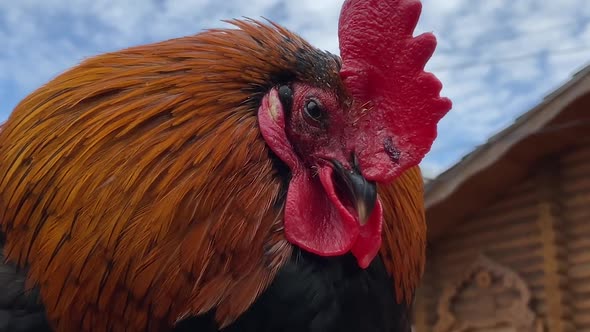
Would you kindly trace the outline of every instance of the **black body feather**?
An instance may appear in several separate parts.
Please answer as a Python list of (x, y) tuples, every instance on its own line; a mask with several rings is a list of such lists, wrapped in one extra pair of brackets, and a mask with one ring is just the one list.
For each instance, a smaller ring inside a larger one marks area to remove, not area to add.
[(296, 249), (293, 257), (280, 271), (271, 285), (247, 311), (231, 325), (222, 330), (217, 329), (213, 319), (213, 314), (187, 319), (179, 323), (175, 331), (224, 332), (380, 332), (407, 332), (411, 331), (410, 310), (406, 304), (396, 304), (392, 280), (378, 256), (366, 270), (360, 269), (355, 259), (350, 255), (340, 257), (322, 258)]
[(26, 272), (17, 270), (14, 266), (5, 263), (5, 258), (3, 254), (3, 243), (2, 234), (0, 234), (0, 332), (51, 332), (45, 316), (44, 309), (39, 300), (39, 292), (35, 289), (29, 290), (25, 289)]

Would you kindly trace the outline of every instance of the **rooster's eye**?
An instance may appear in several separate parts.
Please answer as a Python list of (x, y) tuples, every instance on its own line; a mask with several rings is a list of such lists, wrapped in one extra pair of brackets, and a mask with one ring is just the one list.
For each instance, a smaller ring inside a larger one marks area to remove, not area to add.
[(323, 109), (321, 105), (315, 100), (312, 99), (307, 101), (304, 107), (304, 113), (306, 117), (312, 120), (317, 122), (321, 121), (324, 115)]

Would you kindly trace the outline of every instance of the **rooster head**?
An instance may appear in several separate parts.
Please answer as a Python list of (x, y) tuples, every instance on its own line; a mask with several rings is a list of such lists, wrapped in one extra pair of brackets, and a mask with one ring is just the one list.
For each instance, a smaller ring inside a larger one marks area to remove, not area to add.
[(263, 98), (257, 114), (261, 132), (268, 146), (291, 171), (285, 206), (284, 226), (286, 237), (292, 243), (319, 256), (333, 256), (352, 252), (361, 267), (366, 268), (380, 250), (383, 213), (381, 203), (377, 194), (377, 185), (391, 183), (404, 171), (420, 162), (429, 150), (436, 136), (438, 121), (451, 109), (451, 101), (438, 95), (442, 86), (435, 76), (424, 71), (424, 66), (433, 53), (436, 45), (436, 38), (430, 32), (416, 37), (412, 35), (421, 11), (421, 3), (417, 0), (346, 0), (343, 5), (339, 22), (341, 61), (334, 56), (318, 56), (316, 60), (310, 50), (301, 50), (301, 62), (321, 73), (332, 72), (336, 75), (320, 74), (311, 81), (303, 82), (295, 80), (274, 86)]

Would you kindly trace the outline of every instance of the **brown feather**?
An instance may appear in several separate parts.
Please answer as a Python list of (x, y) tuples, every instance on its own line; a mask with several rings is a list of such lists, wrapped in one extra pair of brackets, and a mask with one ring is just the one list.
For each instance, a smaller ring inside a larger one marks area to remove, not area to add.
[(58, 330), (74, 330), (97, 323), (93, 330), (108, 326), (120, 331), (125, 328), (159, 330), (187, 314), (198, 314), (218, 306), (218, 320), (226, 325), (246, 309), (290, 255), (291, 248), (283, 237), (274, 235), (281, 224), (282, 209), (276, 207), (282, 186), (257, 127), (255, 92), (271, 83), (271, 76), (295, 67), (298, 49), (312, 48), (298, 37), (283, 30), (253, 22), (234, 22), (244, 30), (216, 30), (193, 36), (125, 50), (91, 58), (37, 90), (18, 105), (0, 133), (0, 149), (4, 162), (0, 164), (0, 205), (2, 230), (8, 237), (6, 251), (10, 260), (29, 267), (30, 283), (39, 285), (50, 318)]
[(406, 171), (389, 186), (379, 186), (378, 191), (383, 207), (384, 214), (383, 241), (380, 253), (387, 269), (394, 278), (396, 294), (398, 303), (405, 301), (409, 306), (413, 300), (415, 291), (422, 277), (426, 258), (426, 224), (425, 220), (423, 179), (419, 167), (415, 166)]

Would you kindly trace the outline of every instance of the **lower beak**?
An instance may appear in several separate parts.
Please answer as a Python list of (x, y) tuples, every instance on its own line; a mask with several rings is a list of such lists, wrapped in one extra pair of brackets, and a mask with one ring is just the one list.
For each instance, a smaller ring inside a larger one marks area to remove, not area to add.
[(376, 204), (377, 196), (377, 190), (375, 182), (369, 181), (365, 179), (357, 168), (350, 170), (345, 169), (339, 161), (332, 160), (334, 170), (334, 174), (338, 176), (340, 180), (342, 194), (346, 195), (354, 206), (358, 215), (358, 220), (361, 225), (365, 225)]

